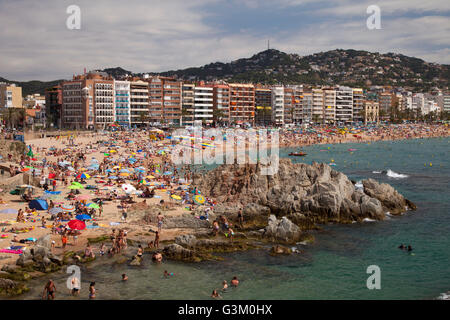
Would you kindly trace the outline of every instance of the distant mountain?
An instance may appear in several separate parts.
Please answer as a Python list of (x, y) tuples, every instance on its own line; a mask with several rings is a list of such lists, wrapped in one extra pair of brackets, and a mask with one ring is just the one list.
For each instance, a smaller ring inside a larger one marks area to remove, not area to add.
[(4, 79), (5, 78), (0, 77), (0, 82), (14, 83), (18, 86), (22, 87), (22, 94), (24, 97), (29, 94), (39, 93), (40, 94), (44, 95), (45, 93), (45, 89), (49, 88), (58, 84), (62, 81), (64, 81), (65, 80), (43, 81), (35, 80), (20, 82), (22, 81), (16, 81)]
[(218, 62), (205, 65), (201, 67), (170, 71), (159, 73), (165, 76), (175, 76), (181, 79), (190, 80), (212, 80), (221, 79), (229, 81), (246, 82), (256, 82), (270, 84), (280, 83), (287, 84), (299, 83), (328, 85), (341, 84), (366, 87), (370, 85), (388, 85), (409, 87), (417, 91), (427, 90), (435, 86), (443, 88), (450, 86), (450, 65), (444, 65), (426, 62), (420, 59), (393, 53), (382, 54), (363, 51), (338, 49), (306, 56), (300, 56), (296, 54), (288, 54), (274, 49), (270, 49), (256, 54), (249, 58), (240, 59), (229, 63)]
[(117, 67), (113, 68), (108, 68), (100, 70), (95, 70), (98, 71), (104, 72), (111, 76), (115, 78), (120, 78), (124, 77), (128, 75), (133, 75), (133, 72), (129, 71), (126, 70), (120, 67)]
[[(365, 87), (372, 85), (388, 85), (404, 87), (417, 92), (429, 91), (433, 86), (445, 89), (450, 86), (450, 65), (428, 63), (421, 59), (393, 53), (382, 54), (350, 49), (339, 49), (302, 56), (286, 53), (273, 49), (269, 49), (256, 54), (249, 58), (243, 58), (227, 63), (217, 62), (198, 67), (194, 67), (157, 73), (148, 72), (152, 75), (172, 76), (185, 80), (203, 80), (207, 81), (216, 80), (225, 80), (231, 82), (247, 82), (269, 84), (290, 84), (299, 83), (317, 85), (334, 85), (339, 84), (352, 86)], [(12, 81), (23, 87), (23, 95), (31, 93), (43, 93), (45, 89), (58, 83), (61, 80), (48, 82), (34, 81), (22, 82)], [(145, 73), (135, 73), (118, 67), (99, 70), (107, 73), (115, 78), (122, 78), (127, 75), (136, 76), (141, 76)], [(0, 77), (0, 81), (8, 81)]]

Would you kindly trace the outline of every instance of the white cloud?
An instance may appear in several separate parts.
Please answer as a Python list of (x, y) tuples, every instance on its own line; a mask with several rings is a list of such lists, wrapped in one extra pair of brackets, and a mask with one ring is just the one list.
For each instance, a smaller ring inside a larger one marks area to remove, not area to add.
[[(450, 63), (449, 46), (450, 26), (448, 16), (443, 16), (441, 12), (410, 19), (402, 16), (382, 17), (382, 30), (367, 30), (365, 6), (355, 4), (356, 10), (364, 9), (361, 18), (347, 16), (353, 14), (350, 5), (355, 2), (343, 1), (339, 9), (348, 13), (326, 13), (323, 5), (319, 10), (311, 10), (311, 14), (323, 17), (297, 31), (289, 27), (277, 32), (261, 31), (247, 26), (239, 32), (229, 32), (215, 24), (211, 14), (221, 14), (221, 3), (217, 0), (208, 1), (198, 0), (185, 1), (177, 0), (148, 2), (135, 0), (119, 1), (99, 1), (77, 0), (82, 15), (81, 30), (67, 30), (66, 25), (66, 9), (73, 1), (0, 1), (0, 76), (15, 80), (70, 78), (74, 74), (82, 72), (83, 68), (92, 69), (120, 66), (135, 72), (161, 71), (202, 65), (210, 62), (221, 61), (228, 62), (264, 50), (267, 39), (271, 39), (271, 46), (287, 52), (306, 54), (338, 48), (350, 48), (384, 52), (391, 51), (420, 57), (435, 62)], [(308, 3), (314, 0), (280, 0), (276, 3), (266, 0), (245, 0), (248, 7), (270, 6), (287, 8), (302, 5), (308, 10)], [(448, 9), (448, 2), (410, 0), (417, 5), (415, 10), (436, 11), (439, 2)], [(378, 2), (389, 7), (391, 11), (400, 10), (400, 0)], [(215, 5), (213, 10), (205, 4)], [(323, 19), (325, 13), (329, 19)]]

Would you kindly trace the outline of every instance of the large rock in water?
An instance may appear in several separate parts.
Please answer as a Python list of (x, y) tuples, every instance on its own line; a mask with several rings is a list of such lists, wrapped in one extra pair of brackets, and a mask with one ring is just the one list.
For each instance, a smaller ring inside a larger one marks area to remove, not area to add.
[(244, 208), (244, 216), (253, 217), (258, 212), (267, 219), (270, 213), (279, 216), (289, 216), (291, 220), (298, 224), (300, 219), (302, 228), (309, 229), (317, 223), (337, 222), (342, 223), (349, 223), (353, 221), (361, 221), (365, 218), (380, 220), (384, 219), (385, 212), (389, 211), (394, 214), (404, 212), (406, 208), (415, 209), (415, 206), (387, 184), (380, 184), (371, 179), (363, 180), (364, 190), (357, 190), (352, 182), (342, 173), (334, 170), (326, 164), (315, 163), (311, 165), (300, 163), (293, 164), (290, 159), (280, 159), (278, 172), (272, 176), (261, 174), (262, 165), (222, 165), (206, 173), (194, 175), (193, 184), (199, 188), (203, 194), (216, 200), (220, 203), (222, 208), (228, 206), (235, 212), (235, 208)]
[(278, 220), (274, 215), (270, 215), (267, 227), (266, 227), (262, 236), (278, 242), (289, 243), (294, 243), (300, 240), (302, 233), (300, 228), (289, 220), (286, 216)]

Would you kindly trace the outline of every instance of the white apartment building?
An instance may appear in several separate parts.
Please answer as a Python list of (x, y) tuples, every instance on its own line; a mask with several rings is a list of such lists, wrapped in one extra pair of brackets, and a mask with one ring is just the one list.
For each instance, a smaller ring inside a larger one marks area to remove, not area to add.
[(194, 121), (197, 120), (202, 121), (202, 123), (213, 123), (213, 87), (199, 86), (196, 85), (194, 89)]
[(140, 80), (136, 81), (130, 82), (130, 120), (132, 126), (144, 126), (148, 122), (149, 114), (149, 96), (148, 83)]
[(313, 101), (312, 112), (312, 119), (314, 122), (318, 122), (322, 123), (324, 119), (324, 94), (322, 89), (314, 88), (316, 89), (312, 89), (312, 97)]
[(104, 127), (108, 124), (112, 124), (115, 120), (114, 107), (114, 87), (113, 83), (96, 82), (94, 85), (95, 112), (95, 122), (97, 126)]
[(185, 125), (192, 126), (194, 122), (194, 91), (195, 85), (192, 83), (183, 83), (182, 88), (182, 95), (181, 93), (182, 99), (182, 117), (181, 121), (182, 125)]
[(364, 122), (365, 115), (364, 108), (364, 98), (363, 89), (361, 88), (354, 88), (352, 89), (353, 93), (353, 121)]
[(284, 86), (276, 86), (272, 88), (272, 122), (276, 125), (282, 125), (284, 122), (284, 104), (285, 100), (284, 94), (285, 94), (284, 90)]
[(131, 117), (130, 110), (131, 112), (130, 99), (130, 81), (122, 81), (114, 80), (115, 110), (115, 119), (120, 125), (127, 126), (131, 126)]
[(349, 87), (340, 86), (336, 91), (336, 121), (345, 123), (346, 122), (351, 122), (353, 118), (353, 89)]
[(323, 90), (324, 96), (324, 112), (325, 122), (328, 123), (334, 123), (334, 122), (336, 118), (336, 90), (332, 89), (325, 89)]
[(450, 94), (444, 94), (443, 97), (443, 111), (449, 113), (450, 113)]

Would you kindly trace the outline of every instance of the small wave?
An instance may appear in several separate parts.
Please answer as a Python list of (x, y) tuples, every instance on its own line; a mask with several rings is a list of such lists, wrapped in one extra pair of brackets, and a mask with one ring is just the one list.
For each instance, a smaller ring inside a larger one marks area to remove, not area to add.
[(394, 178), (407, 178), (408, 176), (408, 175), (397, 173), (389, 169), (388, 169), (386, 173), (387, 176)]
[(376, 220), (368, 218), (364, 218), (363, 221), (366, 222), (375, 222)]
[(302, 242), (298, 242), (295, 244), (300, 245), (307, 245), (308, 243), (308, 241), (300, 241)]
[(376, 174), (380, 174), (383, 172), (379, 171), (372, 171), (372, 173)]
[(394, 215), (391, 215), (389, 211), (385, 213), (386, 216), (391, 217)]
[(436, 298), (439, 300), (450, 300), (450, 292), (446, 292), (448, 293), (441, 293), (439, 297)]
[(355, 188), (359, 189), (363, 189), (364, 187), (361, 181), (356, 181), (358, 182), (354, 185), (355, 187)]

